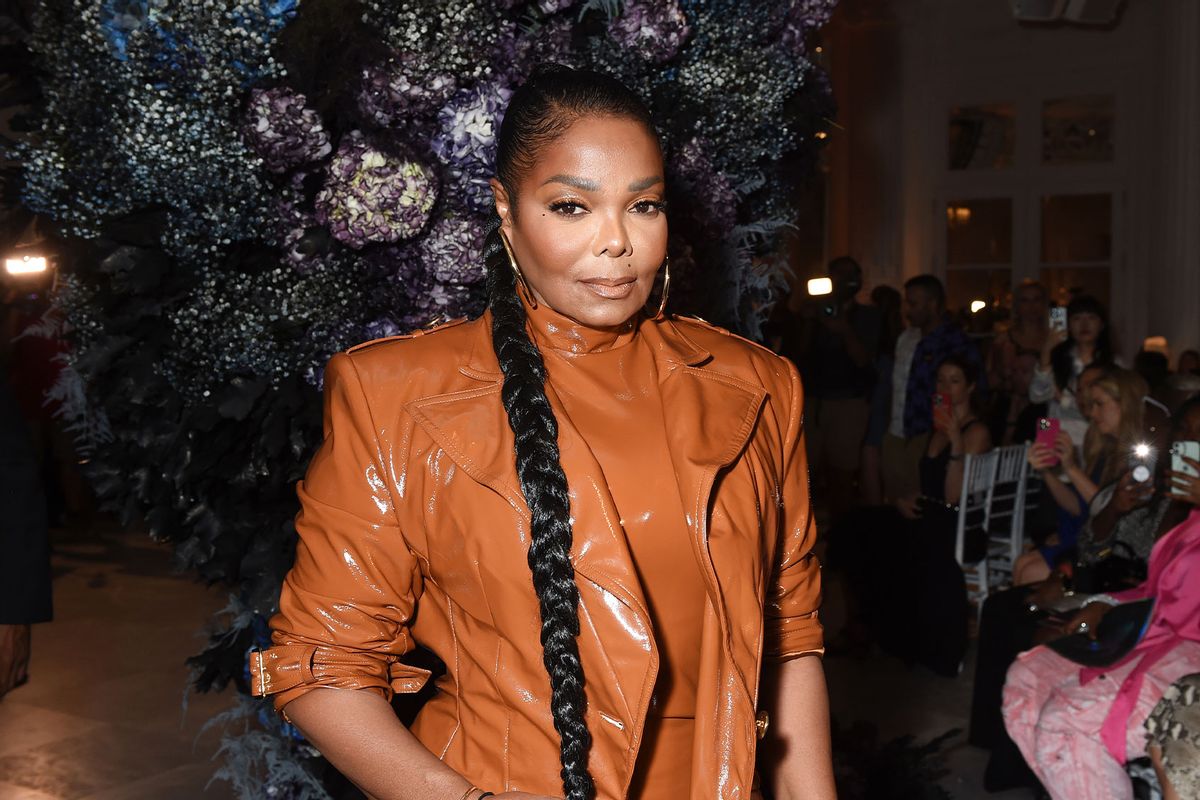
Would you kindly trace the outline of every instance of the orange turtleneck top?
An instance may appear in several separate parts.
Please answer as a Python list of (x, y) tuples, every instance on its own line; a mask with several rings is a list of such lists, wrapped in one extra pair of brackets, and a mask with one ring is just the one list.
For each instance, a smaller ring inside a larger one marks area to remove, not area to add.
[[(556, 395), (570, 422), (590, 449), (603, 474), (592, 477), (604, 483), (613, 499), (649, 609), (660, 656), (658, 677), (628, 798), (635, 800), (687, 797), (690, 787), (698, 657), (706, 593), (700, 568), (695, 558), (665, 433), (664, 415), (656, 357), (637, 328), (650, 323), (639, 316), (615, 331), (588, 328), (540, 304), (535, 310), (526, 304), (531, 336), (543, 355), (548, 375), (548, 390)], [(584, 477), (567, 475), (573, 489)], [(575, 537), (587, 536), (587, 531), (575, 530)]]

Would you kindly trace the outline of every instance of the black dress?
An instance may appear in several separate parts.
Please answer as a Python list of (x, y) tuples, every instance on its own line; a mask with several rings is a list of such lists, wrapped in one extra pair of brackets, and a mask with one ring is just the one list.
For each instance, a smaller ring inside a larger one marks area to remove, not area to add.
[[(849, 516), (833, 537), (831, 562), (847, 574), (861, 614), (877, 643), (887, 652), (910, 663), (920, 663), (941, 676), (958, 676), (967, 647), (969, 607), (963, 572), (955, 558), (955, 531), (957, 511), (945, 502), (945, 480), (950, 461), (950, 444), (933, 456), (923, 455), (919, 465), (922, 499), (920, 520), (908, 520), (891, 506), (864, 509)], [(982, 422), (972, 421), (966, 429)]]

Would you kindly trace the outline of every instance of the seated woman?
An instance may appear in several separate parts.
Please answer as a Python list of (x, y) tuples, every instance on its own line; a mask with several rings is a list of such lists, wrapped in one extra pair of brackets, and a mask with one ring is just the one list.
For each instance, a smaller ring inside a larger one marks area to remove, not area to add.
[(1200, 508), (1200, 481), (1170, 473), (1178, 498), (1193, 507), (1188, 517), (1154, 544), (1147, 581), (1131, 590), (1093, 597), (1062, 629), (1063, 633), (1085, 632), (1093, 636), (1104, 616), (1119, 604), (1150, 598), (1155, 604), (1145, 631), (1133, 651), (1105, 668), (1082, 668), (1044, 645), (1022, 654), (1009, 670), (1004, 690), (1003, 712), (1007, 730), (1047, 791), (1056, 800), (1131, 800), (1132, 786), (1123, 766), (1128, 759), (1146, 755), (1146, 733), (1142, 725), (1172, 682), (1200, 670)]
[(1050, 495), (1060, 510), (1057, 536), (1045, 545), (1018, 558), (1013, 570), (1013, 583), (1019, 586), (1045, 580), (1060, 561), (1073, 557), (1079, 531), (1087, 516), (1087, 510), (1100, 486), (1113, 482), (1125, 467), (1127, 454), (1143, 435), (1145, 382), (1133, 371), (1114, 368), (1096, 378), (1087, 390), (1085, 406), (1091, 421), (1084, 439), (1084, 463), (1080, 465), (1071, 436), (1061, 429), (1053, 448), (1041, 443), (1032, 444), (1028, 452), (1029, 465), (1040, 474)]
[[(830, 561), (847, 573), (853, 594), (848, 603), (858, 616), (849, 625), (869, 629), (876, 641), (889, 652), (908, 661), (921, 663), (942, 675), (957, 675), (966, 648), (968, 608), (962, 572), (955, 560), (955, 505), (961, 496), (965, 457), (991, 449), (990, 432), (977, 413), (976, 385), (979, 369), (958, 356), (949, 356), (938, 368), (936, 390), (951, 401), (934, 413), (934, 430), (920, 465), (921, 493), (897, 500), (895, 507), (870, 508), (851, 517), (832, 538)], [(899, 597), (909, 598), (910, 603), (897, 603)]]
[[(983, 786), (993, 792), (1029, 783), (1032, 778), (1020, 754), (1005, 731), (1001, 711), (1001, 696), (1007, 670), (1019, 653), (1054, 636), (1055, 631), (1043, 624), (1044, 613), (1039, 611), (1063, 601), (1070, 564), (1061, 565), (1043, 582), (991, 594), (985, 603), (981, 617), (968, 742), (991, 751)], [(1081, 584), (1089, 572), (1095, 587), (1087, 591), (1114, 591), (1129, 588), (1128, 575), (1138, 566), (1144, 576), (1154, 542), (1185, 519), (1193, 503), (1200, 503), (1200, 488), (1191, 502), (1188, 495), (1171, 493), (1170, 460), (1159, 459), (1159, 474), (1154, 484), (1161, 490), (1149, 493), (1146, 486), (1130, 479), (1128, 469), (1118, 480), (1100, 490), (1092, 502), (1090, 518), (1079, 535), (1079, 555), (1074, 567), (1074, 581)], [(1200, 397), (1178, 409), (1167, 432), (1167, 441), (1200, 440)], [(1105, 551), (1123, 553), (1126, 570), (1106, 568)]]

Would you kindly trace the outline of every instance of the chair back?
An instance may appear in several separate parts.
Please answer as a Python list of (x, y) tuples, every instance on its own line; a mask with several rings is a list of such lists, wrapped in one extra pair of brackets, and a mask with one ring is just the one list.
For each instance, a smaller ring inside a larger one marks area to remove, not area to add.
[(965, 456), (964, 467), (964, 476), (959, 504), (955, 545), (955, 557), (959, 564), (965, 566), (964, 559), (965, 542), (968, 531), (981, 531), (985, 537), (991, 523), (990, 516), (999, 456), (995, 449), (981, 454), (969, 454)]

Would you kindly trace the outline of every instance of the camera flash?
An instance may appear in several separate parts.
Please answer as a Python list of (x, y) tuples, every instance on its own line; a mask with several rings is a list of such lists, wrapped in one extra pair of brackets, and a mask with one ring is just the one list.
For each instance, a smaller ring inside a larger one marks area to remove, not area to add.
[(821, 296), (831, 294), (833, 290), (832, 280), (828, 277), (810, 279), (807, 283), (807, 291), (810, 296)]
[(971, 302), (970, 307), (971, 313), (978, 313), (982, 311), (987, 307), (987, 303), (982, 300), (976, 300)]
[(1147, 458), (1151, 453), (1151, 448), (1149, 444), (1144, 443), (1140, 443), (1134, 446), (1134, 454), (1139, 458)]

